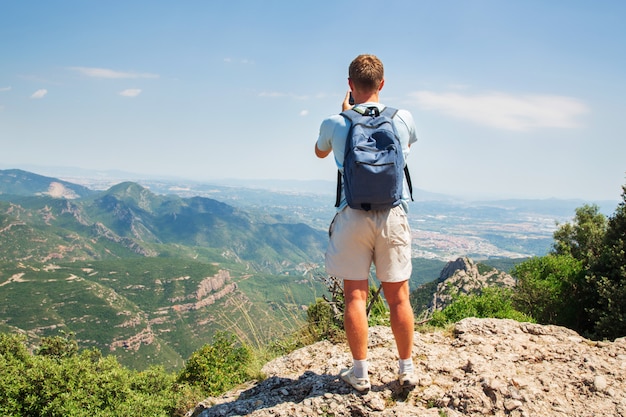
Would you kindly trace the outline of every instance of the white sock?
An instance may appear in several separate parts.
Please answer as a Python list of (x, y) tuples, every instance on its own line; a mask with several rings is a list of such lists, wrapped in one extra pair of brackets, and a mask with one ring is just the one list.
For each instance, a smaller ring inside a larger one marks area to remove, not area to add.
[(412, 358), (407, 358), (409, 359), (401, 359), (398, 361), (399, 365), (399, 374), (407, 373), (411, 373), (414, 371), (414, 367), (413, 363)]
[(354, 375), (358, 378), (368, 378), (368, 363), (367, 359), (365, 360), (359, 360), (353, 359), (353, 367)]

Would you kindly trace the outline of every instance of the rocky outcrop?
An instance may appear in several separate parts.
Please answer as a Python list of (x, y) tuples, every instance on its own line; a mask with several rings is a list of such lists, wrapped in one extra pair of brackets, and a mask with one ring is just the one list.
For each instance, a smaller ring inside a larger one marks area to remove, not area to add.
[(238, 287), (236, 283), (231, 283), (226, 285), (220, 290), (201, 299), (195, 302), (191, 303), (173, 305), (172, 308), (174, 311), (179, 312), (197, 310), (212, 304), (230, 294), (236, 291)]
[(211, 277), (208, 277), (202, 280), (197, 289), (195, 296), (197, 300), (201, 300), (207, 295), (211, 293), (219, 290), (224, 287), (227, 281), (230, 280), (230, 273), (226, 270), (219, 270), (217, 274)]
[(429, 308), (430, 312), (441, 310), (451, 303), (454, 297), (461, 294), (469, 294), (478, 293), (482, 289), (489, 286), (512, 287), (515, 285), (515, 279), (508, 274), (494, 269), (481, 273), (477, 265), (470, 259), (466, 257), (449, 262), (443, 269), (438, 280), (437, 288), (430, 303)]
[(357, 393), (337, 377), (340, 370), (350, 365), (351, 359), (347, 346), (323, 341), (267, 363), (263, 369), (268, 378), (261, 382), (252, 382), (217, 398), (209, 398), (186, 415), (196, 417), (225, 416), (400, 416), (452, 417), (465, 416), (559, 417), (584, 416), (626, 417), (626, 337), (612, 342), (592, 342), (563, 327), (539, 325), (508, 320), (468, 318), (456, 324), (453, 332), (416, 333), (413, 356), (420, 382), (413, 390), (402, 389), (394, 378), (397, 365), (392, 333), (388, 327), (370, 328), (369, 353), (372, 388), (367, 394)]
[(150, 326), (149, 326), (136, 334), (127, 339), (114, 341), (110, 345), (110, 350), (113, 351), (117, 348), (121, 347), (128, 350), (137, 351), (143, 345), (151, 345), (155, 340), (155, 336)]
[(235, 292), (238, 288), (237, 283), (228, 283), (230, 280), (230, 273), (226, 270), (219, 270), (216, 275), (203, 279), (194, 294), (187, 297), (196, 300), (190, 303), (178, 304), (172, 306), (172, 309), (177, 312), (197, 310), (213, 304), (226, 296)]

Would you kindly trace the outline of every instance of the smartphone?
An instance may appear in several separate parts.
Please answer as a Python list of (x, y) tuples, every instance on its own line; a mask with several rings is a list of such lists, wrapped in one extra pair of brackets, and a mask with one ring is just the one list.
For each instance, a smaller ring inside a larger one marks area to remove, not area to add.
[(350, 92), (349, 99), (349, 103), (350, 105), (354, 105), (355, 104), (353, 96), (351, 90)]

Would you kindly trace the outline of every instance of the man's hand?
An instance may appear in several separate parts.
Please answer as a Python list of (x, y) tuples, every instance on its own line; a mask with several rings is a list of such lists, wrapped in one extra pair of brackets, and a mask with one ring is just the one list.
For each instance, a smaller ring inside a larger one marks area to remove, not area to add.
[(342, 111), (344, 111), (352, 108), (354, 106), (349, 103), (350, 95), (350, 90), (348, 90), (342, 104)]

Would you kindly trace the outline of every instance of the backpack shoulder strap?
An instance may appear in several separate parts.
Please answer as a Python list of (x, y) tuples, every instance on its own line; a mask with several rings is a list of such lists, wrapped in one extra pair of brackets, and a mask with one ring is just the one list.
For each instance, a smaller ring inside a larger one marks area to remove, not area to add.
[(408, 167), (408, 165), (409, 164), (405, 165), (404, 170), (405, 178), (408, 186), (409, 192), (410, 197), (411, 201), (414, 201), (413, 194), (413, 190), (412, 183)]
[(385, 107), (381, 113), (379, 114), (382, 116), (386, 116), (390, 118), (391, 119), (393, 119), (398, 111), (397, 109), (390, 107)]
[(337, 170), (337, 183), (336, 198), (335, 207), (339, 207), (340, 205), (341, 200), (342, 184), (342, 176), (341, 171)]
[[(405, 164), (404, 169), (403, 169), (406, 182), (407, 182), (409, 193), (411, 201), (414, 201), (413, 194), (413, 188), (411, 179), (408, 167), (408, 164)], [(391, 119), (393, 119), (399, 110), (391, 107), (385, 107), (381, 113), (381, 117), (383, 114)], [(395, 125), (394, 128), (395, 131)]]
[[(363, 115), (352, 108), (344, 111), (339, 114), (346, 119), (349, 124), (349, 128), (348, 133), (346, 140), (346, 147), (347, 149), (348, 143), (351, 139), (352, 127), (357, 123), (359, 118)], [(340, 207), (342, 188), (342, 174), (340, 170), (337, 170), (337, 183), (336, 198), (335, 207)]]
[(344, 111), (340, 113), (340, 115), (347, 119), (351, 124), (354, 124), (359, 118), (363, 116), (362, 114), (357, 111), (353, 108)]
[[(407, 183), (410, 197), (411, 201), (414, 201), (413, 194), (413, 188), (411, 179), (408, 167), (408, 164), (405, 164), (404, 169), (405, 179)], [(392, 119), (397, 114), (398, 110), (398, 109), (393, 108), (389, 107), (386, 107), (381, 114), (381, 115), (385, 115)], [(395, 125), (394, 128), (395, 130)]]

